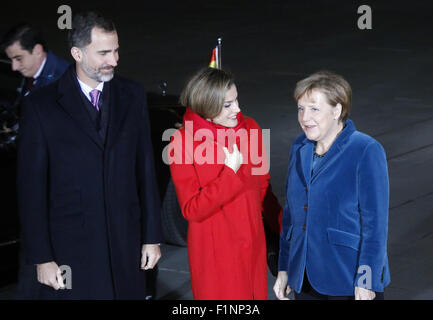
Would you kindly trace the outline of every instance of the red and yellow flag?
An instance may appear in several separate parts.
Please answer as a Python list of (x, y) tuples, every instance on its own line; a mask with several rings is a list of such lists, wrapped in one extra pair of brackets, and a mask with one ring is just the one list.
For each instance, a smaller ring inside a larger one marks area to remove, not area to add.
[(211, 68), (217, 68), (216, 51), (217, 48), (214, 48), (212, 52), (211, 61), (210, 59), (209, 66)]

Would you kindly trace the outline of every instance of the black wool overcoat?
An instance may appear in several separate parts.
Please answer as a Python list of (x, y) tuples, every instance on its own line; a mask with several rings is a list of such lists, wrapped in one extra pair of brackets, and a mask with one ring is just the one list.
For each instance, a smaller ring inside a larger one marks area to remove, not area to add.
[(26, 251), (28, 263), (37, 264), (54, 261), (60, 266), (65, 266), (71, 270), (70, 289), (56, 291), (48, 286), (41, 285), (41, 298), (68, 299), (140, 299), (145, 298), (145, 272), (140, 270), (141, 245), (161, 242), (160, 205), (156, 181), (145, 91), (140, 85), (130, 80), (116, 76), (110, 82), (109, 114), (105, 145), (98, 134), (80, 95), (80, 88), (76, 79), (75, 66), (71, 66), (59, 80), (35, 92), (24, 99), (22, 113), (18, 146), (18, 201), (24, 247)]

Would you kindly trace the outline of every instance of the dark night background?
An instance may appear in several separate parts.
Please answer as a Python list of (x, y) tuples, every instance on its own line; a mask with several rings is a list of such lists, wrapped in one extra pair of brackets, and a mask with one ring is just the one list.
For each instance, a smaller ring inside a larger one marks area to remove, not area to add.
[[(168, 81), (168, 93), (179, 94), (188, 77), (209, 62), (210, 55), (218, 37), (223, 37), (222, 66), (232, 71), (236, 76), (241, 108), (244, 113), (255, 118), (262, 127), (271, 129), (271, 172), (273, 188), (283, 205), (284, 199), (284, 187), (290, 144), (300, 131), (297, 121), (295, 104), (292, 94), (296, 82), (313, 72), (323, 69), (331, 70), (344, 76), (353, 88), (353, 100), (351, 117), (358, 129), (372, 136), (383, 144), (387, 153), (391, 187), (388, 250), (392, 282), (385, 293), (387, 299), (433, 299), (433, 250), (433, 91), (432, 72), (433, 42), (433, 1), (346, 1), (342, 0), (264, 1), (99, 1), (45, 1), (41, 2), (19, 1), (2, 4), (0, 15), (0, 35), (12, 25), (26, 20), (43, 30), (50, 49), (71, 61), (66, 42), (66, 31), (57, 29), (57, 8), (63, 4), (70, 5), (73, 13), (84, 10), (97, 10), (114, 20), (119, 33), (120, 53), (118, 73), (138, 81), (150, 91), (158, 91), (158, 83), (162, 80)], [(186, 252), (168, 248), (165, 260), (161, 261), (160, 283), (162, 291), (159, 296), (190, 300), (187, 266), (174, 268), (178, 261), (185, 261)], [(371, 6), (373, 19), (372, 30), (360, 30), (357, 26), (359, 5)], [(269, 289), (274, 285), (274, 279), (270, 276)], [(177, 295), (169, 295), (170, 290), (177, 290)], [(179, 283), (169, 277), (183, 278)], [(268, 298), (275, 298), (270, 289)]]

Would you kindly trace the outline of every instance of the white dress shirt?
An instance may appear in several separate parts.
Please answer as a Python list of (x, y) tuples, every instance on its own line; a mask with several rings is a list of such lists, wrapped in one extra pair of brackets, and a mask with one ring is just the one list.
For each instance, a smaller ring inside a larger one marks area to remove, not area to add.
[[(101, 92), (102, 92), (104, 84), (104, 82), (99, 83), (99, 85), (95, 88), (93, 88), (89, 86), (83, 82), (77, 77), (77, 79), (82, 91), (89, 101), (91, 102), (91, 98), (90, 93), (92, 90), (97, 89)], [(99, 101), (99, 98), (98, 99)]]
[(36, 83), (36, 80), (40, 75), (41, 74), (46, 62), (47, 58), (45, 58), (41, 64), (41, 65), (37, 71), (33, 76), (34, 80), (35, 79), (34, 83)]

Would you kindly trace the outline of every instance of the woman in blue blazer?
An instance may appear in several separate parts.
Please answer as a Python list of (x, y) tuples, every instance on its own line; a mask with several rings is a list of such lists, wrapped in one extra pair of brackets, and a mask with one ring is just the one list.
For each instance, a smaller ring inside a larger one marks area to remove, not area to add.
[(280, 241), (279, 271), (274, 290), (279, 299), (285, 299), (290, 291), (294, 290), (295, 299), (383, 299), (383, 291), (390, 281), (386, 246), (387, 242), (389, 192), (388, 172), (385, 152), (382, 146), (371, 137), (356, 130), (353, 122), (348, 119), (351, 102), (351, 87), (341, 76), (328, 72), (318, 72), (297, 83), (294, 96), (298, 104), (298, 121), (304, 133), (296, 138), (291, 148), (289, 167), (286, 188), (287, 199), (283, 217), (283, 224)]

